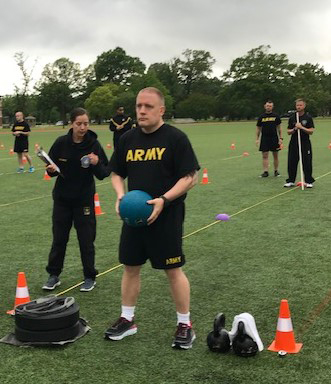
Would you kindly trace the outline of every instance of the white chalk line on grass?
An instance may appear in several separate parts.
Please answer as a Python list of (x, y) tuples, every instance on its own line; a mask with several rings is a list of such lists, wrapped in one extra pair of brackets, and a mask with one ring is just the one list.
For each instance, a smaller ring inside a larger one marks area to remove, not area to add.
[[(41, 199), (49, 197), (51, 197), (51, 194), (47, 195), (44, 195), (32, 198), (20, 200), (8, 203), (0, 204), (0, 208), (9, 206), (13, 205), (27, 202)], [(95, 185), (97, 186), (101, 186), (111, 183), (109, 182), (104, 182), (106, 183), (101, 183)]]

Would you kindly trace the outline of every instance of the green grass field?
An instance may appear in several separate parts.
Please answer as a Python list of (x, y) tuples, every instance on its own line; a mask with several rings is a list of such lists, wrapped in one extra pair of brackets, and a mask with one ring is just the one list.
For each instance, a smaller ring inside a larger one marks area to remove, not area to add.
[[(108, 342), (103, 339), (104, 329), (119, 316), (121, 267), (98, 278), (96, 289), (89, 293), (80, 293), (77, 287), (65, 295), (73, 295), (80, 305), (81, 316), (87, 319), (92, 329), (85, 337), (64, 348), (21, 348), (0, 344), (0, 379), (2, 383), (125, 383), (180, 384), (184, 383), (233, 384), (249, 383), (320, 384), (330, 382), (331, 334), (329, 328), (331, 313), (330, 261), (331, 213), (330, 195), (331, 183), (331, 151), (327, 148), (331, 138), (330, 120), (316, 120), (316, 133), (312, 136), (314, 176), (317, 180), (313, 189), (302, 191), (298, 188), (287, 190), (282, 187), (286, 177), (288, 139), (284, 133), (285, 148), (280, 154), (280, 177), (259, 178), (262, 168), (261, 154), (255, 148), (255, 122), (184, 125), (180, 127), (190, 137), (202, 168), (207, 167), (210, 184), (196, 186), (187, 197), (184, 247), (188, 262), (184, 268), (191, 282), (192, 298), (191, 313), (197, 339), (191, 351), (172, 350), (170, 346), (175, 327), (176, 316), (164, 272), (152, 270), (147, 263), (142, 272), (142, 289), (136, 313), (138, 333), (119, 342)], [(0, 150), (0, 246), (1, 262), (0, 295), (0, 338), (14, 330), (14, 320), (5, 313), (14, 304), (17, 272), (25, 271), (31, 298), (43, 296), (41, 287), (47, 276), (45, 268), (51, 243), (51, 191), (55, 180), (43, 181), (43, 164), (34, 156), (36, 173), (16, 174), (17, 158), (8, 153), (13, 144), (13, 137), (4, 130), (0, 134), (0, 143), (5, 144), (5, 150)], [(247, 311), (254, 316), (265, 350), (254, 358), (244, 359), (231, 354), (217, 355), (208, 351), (205, 340), (216, 314), (223, 311), (227, 317), (226, 328), (230, 330), (234, 315)], [(114, 213), (115, 195), (111, 189), (110, 180), (96, 182), (102, 208), (106, 214), (98, 217), (96, 249), (98, 270), (102, 272), (118, 265), (117, 250), (121, 223)], [(304, 344), (301, 353), (281, 358), (266, 349), (274, 338), (280, 302), (284, 298), (289, 300), (296, 340)], [(61, 277), (62, 284), (57, 293), (82, 281), (82, 271), (76, 234), (73, 229), (67, 251), (65, 267)], [(56, 137), (67, 132), (57, 127), (46, 128), (42, 132), (38, 126), (30, 135), (30, 149), (37, 143), (48, 149)], [(104, 147), (113, 141), (107, 127), (94, 127)], [(226, 213), (232, 216), (230, 221), (209, 226), (217, 213)], [(229, 149), (232, 142), (236, 142), (236, 150)], [(250, 152), (248, 157), (242, 157), (244, 151)]]

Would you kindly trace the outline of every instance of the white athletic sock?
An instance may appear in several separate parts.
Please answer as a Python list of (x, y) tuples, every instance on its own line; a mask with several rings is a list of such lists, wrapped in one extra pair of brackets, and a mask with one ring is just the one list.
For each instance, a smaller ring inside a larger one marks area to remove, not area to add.
[(134, 316), (135, 306), (123, 306), (122, 304), (122, 310), (121, 317), (122, 317), (128, 320), (128, 321), (132, 321), (132, 320)]
[(190, 318), (190, 312), (186, 313), (187, 314), (182, 314), (178, 312), (176, 312), (177, 314), (177, 326), (180, 323), (185, 324), (190, 326), (191, 325)]

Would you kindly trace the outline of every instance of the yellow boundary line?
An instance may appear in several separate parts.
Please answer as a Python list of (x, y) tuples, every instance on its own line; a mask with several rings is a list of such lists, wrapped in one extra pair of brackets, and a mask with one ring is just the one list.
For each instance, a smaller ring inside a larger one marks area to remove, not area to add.
[[(237, 212), (229, 216), (233, 217), (245, 212), (258, 206), (272, 200), (276, 198), (284, 195), (288, 193), (302, 187), (295, 187), (290, 189), (269, 198), (252, 205)], [(213, 222), (182, 237), (182, 239), (183, 239), (187, 238), (202, 231), (207, 229), (216, 224), (222, 222), (218, 220), (217, 220)], [(123, 266), (123, 264), (119, 264), (103, 272), (98, 274), (96, 277), (99, 277), (104, 275)], [(84, 282), (80, 282), (71, 287), (70, 287), (66, 290), (57, 294), (57, 296), (64, 294), (81, 285)], [(315, 179), (319, 179), (331, 174), (331, 170), (325, 174), (318, 177)]]

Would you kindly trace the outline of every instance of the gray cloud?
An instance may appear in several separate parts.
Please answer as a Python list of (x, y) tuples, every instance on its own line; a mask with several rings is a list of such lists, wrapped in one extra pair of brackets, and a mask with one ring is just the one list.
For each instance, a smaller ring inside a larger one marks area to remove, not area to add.
[(327, 70), (331, 71), (331, 48), (329, 48), (331, 5), (328, 0), (318, 0), (313, 3), (307, 0), (296, 1), (292, 0), (267, 1), (257, 0), (104, 0), (10, 0), (0, 0), (2, 19), (0, 26), (0, 71), (0, 93), (9, 91), (10, 84), (19, 81), (14, 66), (13, 54), (18, 51), (24, 51), (31, 57), (38, 57), (40, 66), (64, 56), (81, 63), (83, 67), (91, 63), (104, 51), (121, 46), (131, 55), (140, 57), (143, 62), (148, 65), (154, 62), (167, 61), (187, 48), (208, 50), (216, 59), (215, 72), (219, 74), (226, 70), (235, 58), (243, 55), (249, 50), (262, 44), (270, 44), (272, 52), (286, 53), (291, 61), (301, 63), (308, 62), (325, 64)]

